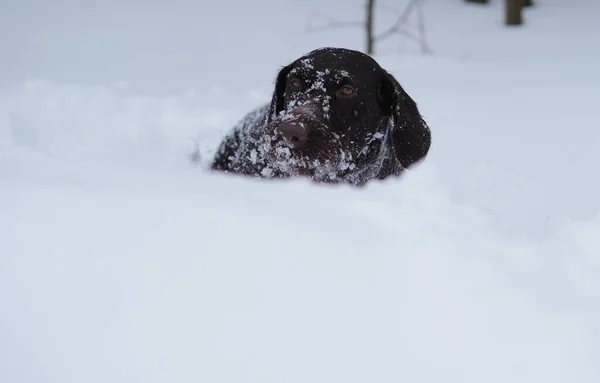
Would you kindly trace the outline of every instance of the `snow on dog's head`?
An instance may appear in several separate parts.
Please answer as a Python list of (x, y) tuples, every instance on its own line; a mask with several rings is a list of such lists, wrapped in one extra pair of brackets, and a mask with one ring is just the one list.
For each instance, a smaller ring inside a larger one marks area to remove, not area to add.
[[(345, 182), (361, 186), (371, 179), (400, 174), (406, 168), (426, 156), (430, 145), (430, 131), (414, 103), (391, 74), (385, 71), (373, 58), (358, 51), (336, 48), (324, 48), (310, 52), (281, 69), (277, 77), (272, 99), (261, 124), (250, 127), (250, 132), (244, 138), (258, 140), (257, 144), (243, 143), (228, 151), (226, 142), (215, 162), (215, 168), (235, 171), (241, 167), (245, 173), (259, 174), (264, 177), (283, 177), (306, 176), (314, 181), (333, 183)], [(251, 147), (254, 152), (253, 166), (229, 162), (232, 154), (241, 163), (249, 156), (238, 152)]]

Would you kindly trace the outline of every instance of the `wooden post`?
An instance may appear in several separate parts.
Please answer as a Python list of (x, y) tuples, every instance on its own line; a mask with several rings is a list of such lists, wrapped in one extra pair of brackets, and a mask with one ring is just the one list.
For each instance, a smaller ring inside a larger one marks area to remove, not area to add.
[(524, 0), (506, 0), (505, 9), (505, 24), (508, 26), (523, 25), (523, 20), (522, 11), (524, 4)]
[(366, 25), (365, 23), (366, 31), (366, 54), (374, 54), (374, 14), (375, 0), (367, 0)]

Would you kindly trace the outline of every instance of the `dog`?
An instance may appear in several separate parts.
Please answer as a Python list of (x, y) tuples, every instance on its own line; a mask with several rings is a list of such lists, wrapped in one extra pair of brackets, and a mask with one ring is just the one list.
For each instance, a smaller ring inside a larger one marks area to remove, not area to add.
[(280, 70), (276, 78), (271, 102), (248, 113), (224, 138), (217, 150), (211, 166), (211, 170), (264, 178), (307, 177), (316, 183), (343, 184), (362, 186), (374, 179), (382, 180), (392, 175), (397, 176), (410, 166), (422, 160), (428, 154), (431, 143), (431, 130), (422, 117), (415, 102), (404, 90), (396, 79), (368, 55), (355, 50), (327, 47), (311, 51)]

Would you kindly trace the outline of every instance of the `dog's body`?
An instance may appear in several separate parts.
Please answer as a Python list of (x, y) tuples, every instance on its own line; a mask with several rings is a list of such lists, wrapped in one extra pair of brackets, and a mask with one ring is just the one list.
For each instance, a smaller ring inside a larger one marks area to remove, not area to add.
[(431, 141), (430, 130), (421, 116), (415, 103), (394, 78), (377, 64), (372, 58), (360, 52), (336, 48), (323, 48), (311, 52), (283, 68), (278, 74), (271, 103), (249, 113), (233, 129), (220, 145), (211, 168), (217, 170), (267, 178), (305, 176), (316, 182), (339, 183), (362, 185), (372, 179), (383, 179), (391, 175), (398, 175), (409, 166), (427, 156)]

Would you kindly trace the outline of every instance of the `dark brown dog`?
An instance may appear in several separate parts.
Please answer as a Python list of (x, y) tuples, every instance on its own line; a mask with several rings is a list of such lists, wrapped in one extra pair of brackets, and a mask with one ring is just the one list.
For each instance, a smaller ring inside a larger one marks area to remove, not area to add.
[(420, 114), (416, 104), (395, 79), (369, 56), (357, 51), (337, 48), (323, 48), (311, 52), (283, 68), (278, 74), (271, 103), (248, 114), (221, 143), (211, 168), (215, 170), (268, 178), (279, 177), (306, 176), (316, 182), (345, 183), (362, 186), (371, 179), (383, 179), (391, 175), (398, 175), (409, 166), (425, 157), (429, 151), (431, 140), (430, 130)]

